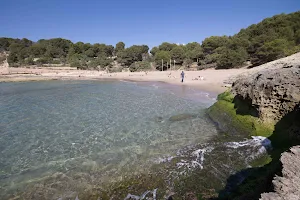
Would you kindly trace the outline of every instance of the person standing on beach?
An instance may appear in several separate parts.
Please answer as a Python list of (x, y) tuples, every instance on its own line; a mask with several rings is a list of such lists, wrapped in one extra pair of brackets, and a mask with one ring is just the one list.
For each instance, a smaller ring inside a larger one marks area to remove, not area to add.
[(182, 78), (181, 82), (185, 81), (184, 80), (184, 77), (185, 75), (183, 70), (181, 73), (181, 78)]

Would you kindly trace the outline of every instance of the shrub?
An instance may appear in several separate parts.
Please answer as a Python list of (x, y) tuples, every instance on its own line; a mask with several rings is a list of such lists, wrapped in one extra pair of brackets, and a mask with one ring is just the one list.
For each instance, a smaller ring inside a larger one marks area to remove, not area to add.
[(131, 65), (129, 68), (129, 69), (131, 72), (142, 71), (146, 71), (151, 70), (151, 66), (150, 62), (144, 61), (139, 61), (141, 62), (136, 62), (132, 64)]

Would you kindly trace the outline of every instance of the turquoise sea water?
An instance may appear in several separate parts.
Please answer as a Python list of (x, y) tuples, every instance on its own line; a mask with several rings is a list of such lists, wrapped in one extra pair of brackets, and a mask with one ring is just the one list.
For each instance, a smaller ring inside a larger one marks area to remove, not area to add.
[[(147, 170), (153, 163), (162, 158), (175, 155), (177, 150), (189, 145), (204, 143), (219, 133), (213, 123), (205, 117), (204, 109), (210, 106), (215, 100), (213, 95), (184, 86), (180, 87), (155, 82), (141, 83), (118, 81), (48, 81), (46, 82), (7, 83), (0, 84), (0, 179), (0, 193), (4, 199), (11, 194), (22, 191), (31, 184), (35, 184), (47, 180), (50, 185), (53, 176), (67, 175), (69, 186), (82, 184), (86, 187), (120, 179), (125, 174), (132, 174)], [(54, 197), (59, 188), (52, 191)], [(74, 177), (80, 177), (80, 181)]]

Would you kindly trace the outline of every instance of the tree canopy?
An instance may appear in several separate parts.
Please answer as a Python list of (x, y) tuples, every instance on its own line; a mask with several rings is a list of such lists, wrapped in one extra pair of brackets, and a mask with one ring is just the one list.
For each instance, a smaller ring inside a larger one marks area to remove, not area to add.
[(123, 51), (125, 48), (125, 43), (123, 42), (119, 42), (116, 44), (115, 51), (116, 54)]
[(134, 45), (130, 47), (125, 49), (119, 53), (119, 62), (126, 66), (129, 66), (135, 62), (141, 61), (143, 60), (143, 56), (144, 54), (148, 54), (149, 47), (146, 45)]
[[(100, 66), (102, 67), (109, 66), (113, 60), (113, 56), (117, 56), (117, 61), (125, 67), (131, 67), (133, 71), (139, 69), (144, 68), (144, 62), (141, 66), (141, 61), (154, 61), (158, 67), (162, 65), (167, 66), (170, 59), (175, 60), (176, 64), (189, 66), (192, 62), (198, 62), (198, 65), (209, 66), (214, 66), (218, 69), (242, 67), (249, 60), (254, 66), (268, 62), (294, 53), (300, 51), (300, 11), (289, 14), (282, 14), (267, 18), (257, 24), (254, 24), (245, 29), (241, 29), (238, 33), (232, 36), (212, 36), (204, 39), (201, 44), (197, 42), (192, 42), (185, 45), (179, 45), (174, 43), (164, 42), (157, 46), (152, 48), (149, 55), (149, 47), (146, 45), (134, 45), (125, 49), (125, 42), (118, 42), (115, 46), (98, 43), (94, 44), (80, 42), (74, 43), (69, 40), (59, 38), (47, 39), (49, 40), (42, 39), (36, 42), (31, 41), (27, 39), (0, 38), (0, 51), (9, 51), (8, 63), (16, 65), (29, 64), (58, 63), (68, 63), (74, 66), (80, 65), (82, 68)], [(138, 64), (132, 65), (137, 62)]]
[(159, 50), (164, 51), (170, 51), (175, 47), (178, 45), (166, 42), (163, 42), (160, 46), (159, 44), (159, 48), (158, 46)]
[[(89, 62), (94, 63), (105, 60), (106, 61), (101, 63), (107, 63), (107, 58), (112, 56), (114, 52), (114, 46), (110, 45), (102, 44), (97, 43), (92, 45), (93, 44), (85, 43), (81, 42), (73, 43), (69, 40), (64, 39), (60, 38), (56, 38), (47, 40), (42, 39), (36, 42), (33, 42), (25, 38), (21, 40), (20, 39), (4, 38), (0, 38), (0, 50), (9, 51), (8, 63), (13, 64), (38, 64), (65, 63), (69, 63), (73, 66), (78, 65), (83, 66), (88, 66), (87, 63)], [(36, 60), (35, 62), (32, 60)]]
[(175, 47), (170, 51), (171, 57), (171, 59), (176, 61), (178, 63), (182, 64), (184, 59), (185, 59), (185, 49), (181, 46), (177, 46)]

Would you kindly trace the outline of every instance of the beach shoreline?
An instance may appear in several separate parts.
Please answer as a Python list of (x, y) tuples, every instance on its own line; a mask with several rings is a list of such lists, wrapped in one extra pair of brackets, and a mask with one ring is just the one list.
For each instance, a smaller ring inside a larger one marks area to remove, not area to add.
[(179, 85), (189, 86), (204, 91), (218, 93), (224, 92), (230, 85), (225, 83), (230, 78), (244, 72), (244, 69), (217, 70), (211, 69), (199, 71), (185, 71), (185, 78), (182, 84), (180, 76), (181, 71), (161, 71), (139, 72), (125, 72), (107, 73), (103, 71), (79, 70), (67, 68), (65, 69), (57, 69), (53, 68), (49, 69), (45, 68), (9, 68), (0, 71), (0, 82), (17, 82), (38, 81), (61, 80), (96, 80), (100, 81), (107, 80), (120, 80), (138, 82), (161, 82), (181, 86)]
[(181, 83), (181, 70), (165, 71), (134, 72), (124, 72), (108, 73), (104, 71), (80, 70), (70, 67), (22, 67), (16, 68), (4, 66), (0, 66), (0, 82), (14, 82), (35, 81), (58, 80), (125, 80), (137, 82), (162, 82), (177, 85), (184, 85), (193, 87), (205, 91), (210, 92), (221, 93), (227, 90), (235, 80), (245, 76), (249, 76), (255, 73), (270, 69), (275, 70), (285, 66), (281, 63), (288, 63), (288, 65), (299, 65), (300, 52), (294, 55), (267, 63), (253, 68), (248, 69), (248, 67), (228, 69), (221, 69), (217, 70), (212, 68), (198, 71), (185, 71), (185, 78), (183, 83)]

